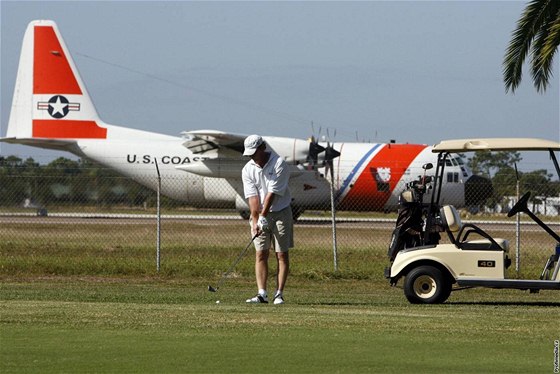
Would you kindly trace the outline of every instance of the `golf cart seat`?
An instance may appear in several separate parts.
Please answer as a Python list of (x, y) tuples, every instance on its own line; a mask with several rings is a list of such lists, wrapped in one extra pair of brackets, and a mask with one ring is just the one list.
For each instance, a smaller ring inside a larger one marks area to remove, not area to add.
[[(467, 223), (462, 223), (459, 213), (453, 205), (445, 205), (440, 209), (440, 214), (444, 228), (453, 244), (454, 244), (459, 248), (465, 250), (486, 250), (509, 251), (509, 242), (505, 239), (493, 238), (479, 227), (473, 224)], [(482, 237), (482, 239), (468, 240), (469, 234), (476, 234)]]

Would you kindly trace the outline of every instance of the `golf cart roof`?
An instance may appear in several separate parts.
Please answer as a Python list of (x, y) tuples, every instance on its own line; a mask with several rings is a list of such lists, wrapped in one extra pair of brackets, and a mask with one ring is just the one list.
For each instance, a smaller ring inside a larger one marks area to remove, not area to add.
[(481, 138), (479, 139), (469, 139), (447, 140), (442, 141), (433, 147), (432, 152), (436, 153), (451, 152), (455, 153), (473, 151), (531, 151), (554, 150), (560, 150), (560, 142), (533, 138)]

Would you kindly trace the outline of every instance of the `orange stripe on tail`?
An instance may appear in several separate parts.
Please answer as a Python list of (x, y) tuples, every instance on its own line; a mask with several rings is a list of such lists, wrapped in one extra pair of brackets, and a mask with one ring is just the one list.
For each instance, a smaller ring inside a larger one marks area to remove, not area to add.
[(81, 138), (92, 139), (90, 138), (105, 139), (107, 136), (107, 129), (99, 127), (96, 122), (92, 121), (62, 120), (33, 120), (33, 137), (44, 138), (77, 139)]
[(36, 26), (34, 32), (34, 58), (33, 73), (34, 75), (33, 94), (83, 94), (72, 71), (71, 67), (52, 26)]

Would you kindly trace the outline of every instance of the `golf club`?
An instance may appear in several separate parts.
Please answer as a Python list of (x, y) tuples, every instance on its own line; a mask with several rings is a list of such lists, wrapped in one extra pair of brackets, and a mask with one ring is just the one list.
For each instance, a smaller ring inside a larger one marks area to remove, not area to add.
[(225, 273), (223, 273), (216, 286), (217, 287), (212, 287), (210, 284), (208, 287), (208, 291), (213, 292), (217, 292), (220, 286), (226, 278), (231, 272), (239, 262), (245, 254), (248, 249), (256, 238), (260, 233), (260, 232), (254, 235), (249, 243), (242, 252), (241, 252), (236, 260)]

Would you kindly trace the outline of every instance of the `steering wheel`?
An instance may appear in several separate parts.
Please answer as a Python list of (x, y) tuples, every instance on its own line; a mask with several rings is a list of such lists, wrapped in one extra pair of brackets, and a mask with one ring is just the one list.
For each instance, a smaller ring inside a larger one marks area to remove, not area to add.
[(530, 191), (527, 191), (519, 200), (510, 210), (506, 216), (511, 217), (515, 215), (520, 212), (523, 212), (527, 210), (527, 203), (531, 193)]

